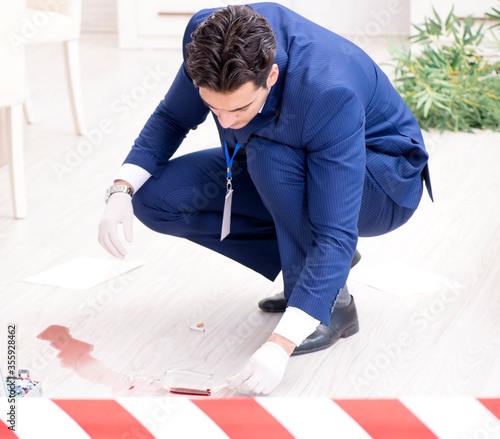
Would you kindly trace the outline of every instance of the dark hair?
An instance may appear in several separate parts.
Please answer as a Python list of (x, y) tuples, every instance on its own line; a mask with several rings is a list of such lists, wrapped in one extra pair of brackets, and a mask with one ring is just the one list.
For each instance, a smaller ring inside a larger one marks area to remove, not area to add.
[(222, 9), (218, 10), (211, 14), (206, 20), (199, 24), (191, 36), (192, 40), (186, 47), (186, 63), (188, 72), (196, 87), (203, 87), (219, 93), (230, 93), (238, 89), (244, 84), (251, 81), (258, 87), (265, 85), (276, 56), (276, 38), (267, 20), (250, 7), (241, 5), (232, 5)]

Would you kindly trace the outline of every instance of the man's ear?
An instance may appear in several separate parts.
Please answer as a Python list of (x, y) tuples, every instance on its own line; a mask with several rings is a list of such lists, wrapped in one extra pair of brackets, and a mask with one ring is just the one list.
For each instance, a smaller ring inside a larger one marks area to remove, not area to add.
[(277, 64), (273, 64), (273, 65), (267, 79), (267, 83), (266, 84), (268, 89), (274, 85), (277, 81), (279, 76), (279, 69)]

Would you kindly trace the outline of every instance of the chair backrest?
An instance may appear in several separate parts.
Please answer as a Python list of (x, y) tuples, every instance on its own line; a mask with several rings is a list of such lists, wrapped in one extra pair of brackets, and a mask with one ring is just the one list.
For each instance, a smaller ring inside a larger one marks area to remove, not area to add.
[(27, 0), (26, 4), (27, 8), (41, 10), (43, 11), (59, 13), (64, 15), (79, 22), (81, 21), (82, 0)]
[(82, 19), (82, 0), (27, 0), (26, 5), (26, 19), (30, 22), (26, 25), (32, 29), (28, 38), (30, 43), (39, 43), (74, 40), (79, 38), (80, 34)]
[(22, 34), (22, 21), (26, 5), (24, 0), (0, 0), (0, 106), (9, 106), (13, 104), (22, 103), (24, 99), (25, 76), (24, 55), (24, 44)]

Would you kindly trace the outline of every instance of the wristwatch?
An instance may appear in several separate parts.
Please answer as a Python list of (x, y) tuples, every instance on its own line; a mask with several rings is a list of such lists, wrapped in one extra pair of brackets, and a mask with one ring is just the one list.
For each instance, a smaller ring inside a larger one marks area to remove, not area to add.
[(126, 193), (130, 195), (132, 198), (133, 192), (133, 190), (128, 186), (126, 185), (117, 184), (110, 186), (106, 191), (104, 200), (106, 204), (113, 193)]

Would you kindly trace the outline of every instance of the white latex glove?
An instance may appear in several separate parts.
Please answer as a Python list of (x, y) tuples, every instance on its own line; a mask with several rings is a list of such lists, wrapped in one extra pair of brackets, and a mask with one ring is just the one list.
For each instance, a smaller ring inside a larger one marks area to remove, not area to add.
[(282, 379), (288, 363), (289, 356), (283, 348), (276, 343), (266, 342), (255, 352), (244, 367), (239, 373), (228, 379), (228, 385), (230, 389), (237, 389), (242, 393), (268, 394), (278, 386)]
[(124, 236), (128, 242), (132, 242), (132, 231), (133, 209), (130, 195), (125, 193), (115, 193), (110, 197), (106, 206), (99, 224), (99, 228), (98, 239), (100, 243), (109, 253), (118, 258), (123, 259), (127, 252), (124, 246), (118, 236), (118, 225), (122, 223)]

